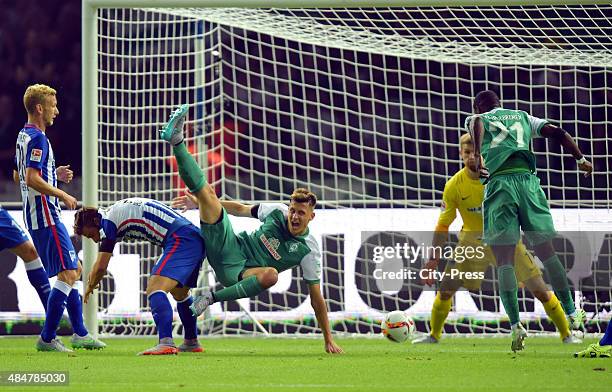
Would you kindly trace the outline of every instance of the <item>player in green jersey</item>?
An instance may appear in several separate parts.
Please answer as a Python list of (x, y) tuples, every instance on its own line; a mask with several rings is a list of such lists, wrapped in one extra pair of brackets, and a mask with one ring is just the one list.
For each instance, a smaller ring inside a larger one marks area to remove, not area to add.
[[(481, 176), (487, 178), (483, 208), (484, 230), (484, 242), (490, 245), (497, 260), (501, 300), (512, 324), (512, 351), (522, 350), (527, 334), (519, 319), (516, 278), (513, 264), (515, 248), (520, 238), (521, 228), (534, 248), (536, 256), (542, 261), (550, 279), (553, 288), (574, 328), (583, 323), (584, 311), (575, 309), (565, 270), (554, 250), (552, 239), (556, 235), (547, 201), (535, 171), (535, 156), (530, 150), (531, 139), (540, 136), (548, 138), (561, 145), (574, 156), (580, 169), (588, 177), (594, 168), (583, 155), (574, 140), (567, 132), (545, 120), (534, 117), (523, 111), (503, 109), (497, 95), (494, 91), (482, 91), (475, 96), (473, 107), (476, 114), (466, 118), (466, 126), (473, 136), (476, 161)], [(482, 167), (481, 155), (485, 163)]]
[[(160, 132), (161, 138), (172, 144), (180, 175), (197, 202), (201, 223), (201, 231), (207, 251), (207, 258), (218, 280), (225, 288), (196, 297), (190, 308), (196, 316), (202, 314), (211, 303), (255, 296), (277, 283), (279, 272), (299, 266), (308, 285), (311, 303), (325, 340), (325, 350), (329, 353), (341, 353), (342, 349), (333, 341), (329, 324), (326, 305), (320, 289), (321, 267), (321, 252), (317, 241), (308, 228), (308, 224), (315, 216), (316, 195), (303, 188), (296, 189), (291, 196), (290, 205), (269, 203), (253, 205), (247, 205), (239, 202), (219, 200), (212, 186), (208, 184), (205, 175), (187, 149), (183, 141), (183, 124), (188, 111), (188, 105), (182, 105), (171, 116), (168, 123)], [(243, 217), (255, 217), (262, 221), (262, 225), (252, 233), (234, 233), (228, 214)]]

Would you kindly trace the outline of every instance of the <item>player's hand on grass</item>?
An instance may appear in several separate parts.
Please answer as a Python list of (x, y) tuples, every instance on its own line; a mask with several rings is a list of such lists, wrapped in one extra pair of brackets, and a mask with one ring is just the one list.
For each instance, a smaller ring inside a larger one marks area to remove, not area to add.
[(72, 170), (70, 169), (70, 165), (65, 165), (67, 166), (58, 166), (56, 169), (57, 180), (66, 183), (70, 183), (73, 178), (74, 174)]
[(433, 273), (437, 269), (439, 261), (435, 259), (431, 259), (423, 266), (422, 270), (427, 272), (424, 272), (419, 275), (427, 277), (421, 280), (423, 284), (427, 285), (428, 286), (432, 286), (435, 282), (436, 280)]
[(62, 197), (61, 198), (61, 199), (64, 203), (68, 209), (72, 210), (76, 209), (77, 205), (77, 199), (65, 192), (64, 192)]
[(182, 213), (190, 209), (198, 209), (198, 203), (197, 198), (186, 189), (185, 191), (185, 195), (174, 198), (171, 203), (171, 208), (181, 209)]
[(587, 160), (583, 163), (578, 163), (578, 166), (581, 171), (584, 172), (584, 176), (587, 177), (588, 177), (592, 174), (593, 170), (593, 165)]
[(334, 354), (339, 354), (344, 352), (342, 348), (336, 344), (332, 339), (331, 341), (327, 341), (325, 344), (325, 350), (327, 353)]

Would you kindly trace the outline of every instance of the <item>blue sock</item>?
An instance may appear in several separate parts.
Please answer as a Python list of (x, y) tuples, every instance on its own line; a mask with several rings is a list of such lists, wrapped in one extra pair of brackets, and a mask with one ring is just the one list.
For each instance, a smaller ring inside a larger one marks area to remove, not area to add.
[(182, 301), (177, 303), (177, 310), (182, 324), (184, 329), (184, 339), (197, 339), (197, 327), (196, 323), (197, 319), (192, 313), (189, 307), (193, 302), (193, 297), (189, 296)]
[(76, 334), (82, 337), (87, 335), (88, 332), (84, 324), (83, 318), (82, 305), (82, 298), (79, 293), (77, 289), (73, 287), (69, 294), (67, 299), (66, 306), (73, 330)]
[(41, 335), (44, 342), (49, 342), (56, 337), (56, 332), (61, 320), (65, 307), (65, 303), (69, 293), (72, 289), (72, 287), (66, 283), (58, 280), (55, 283), (53, 288), (50, 293), (48, 303), (46, 314), (46, 318)]
[(51, 289), (47, 275), (40, 258), (38, 258), (32, 261), (24, 263), (28, 279), (37, 292), (40, 299), (46, 312), (47, 308), (48, 300)]
[(160, 340), (166, 338), (172, 338), (172, 325), (173, 313), (172, 308), (165, 292), (161, 291), (155, 291), (148, 296), (149, 303), (154, 320), (158, 330)]
[(612, 345), (612, 320), (610, 320), (607, 327), (606, 331), (599, 343), (600, 346), (608, 345)]

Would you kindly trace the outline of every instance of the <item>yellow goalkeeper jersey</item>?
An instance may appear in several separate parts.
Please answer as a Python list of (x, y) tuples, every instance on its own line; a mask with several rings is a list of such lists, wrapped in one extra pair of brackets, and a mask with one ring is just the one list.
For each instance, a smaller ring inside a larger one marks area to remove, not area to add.
[(456, 212), (458, 209), (463, 221), (463, 225), (459, 237), (460, 241), (471, 239), (478, 240), (482, 234), (483, 228), (482, 206), (484, 195), (484, 187), (479, 180), (470, 178), (466, 167), (459, 171), (446, 183), (443, 194), (442, 211), (438, 220), (438, 229), (447, 229), (456, 217)]

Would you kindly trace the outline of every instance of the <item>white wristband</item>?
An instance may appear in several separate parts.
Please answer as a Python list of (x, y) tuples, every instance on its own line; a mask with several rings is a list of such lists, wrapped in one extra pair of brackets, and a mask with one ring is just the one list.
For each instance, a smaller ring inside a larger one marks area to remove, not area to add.
[(587, 160), (583, 155), (582, 158), (581, 158), (575, 161), (579, 164), (583, 164), (587, 162)]

